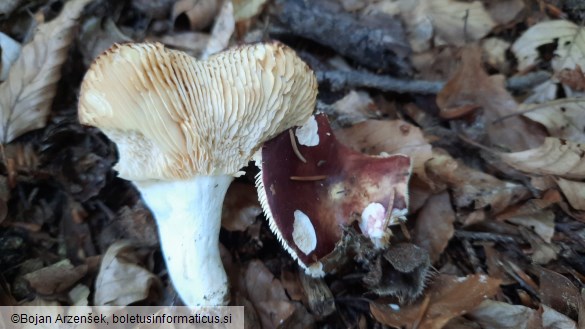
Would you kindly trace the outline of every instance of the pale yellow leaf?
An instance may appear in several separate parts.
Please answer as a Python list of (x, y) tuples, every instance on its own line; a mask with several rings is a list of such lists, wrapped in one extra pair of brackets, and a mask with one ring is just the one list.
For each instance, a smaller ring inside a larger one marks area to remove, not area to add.
[(554, 54), (555, 56), (552, 61), (553, 67), (557, 73), (564, 69), (573, 69), (578, 65), (585, 68), (585, 32), (583, 28), (569, 21), (563, 20), (554, 20), (539, 23), (528, 29), (512, 46), (512, 50), (518, 59), (518, 66), (519, 70), (524, 70), (536, 64), (539, 60), (540, 55), (538, 49), (541, 46), (548, 44), (556, 43), (557, 47)]
[(234, 15), (236, 22), (238, 22), (252, 18), (257, 15), (261, 12), (267, 0), (232, 0), (233, 4), (234, 11)]
[(109, 247), (104, 256), (102, 261), (95, 285), (95, 289), (94, 304), (108, 306), (123, 306), (147, 299), (150, 293), (154, 291), (160, 290), (162, 285), (158, 277), (144, 268), (138, 265), (139, 260), (133, 247), (127, 242), (122, 241), (115, 243)]
[(585, 183), (581, 182), (573, 181), (560, 178), (556, 181), (561, 191), (567, 199), (570, 205), (574, 208), (578, 210), (585, 210)]
[(536, 148), (520, 152), (508, 153), (500, 153), (501, 159), (506, 163), (516, 169), (530, 174), (549, 175), (553, 175), (566, 178), (581, 179), (585, 178), (585, 161), (583, 158), (585, 154), (585, 145), (552, 137), (547, 137), (542, 145)]
[(541, 104), (524, 104), (520, 106), (519, 111), (524, 112), (526, 117), (545, 126), (551, 136), (570, 140), (574, 142), (585, 143), (585, 111), (585, 99), (579, 98), (567, 98)]
[(46, 122), (61, 73), (61, 66), (66, 59), (69, 47), (74, 36), (74, 29), (77, 25), (77, 21), (84, 6), (92, 0), (73, 0), (66, 3), (60, 15), (48, 23), (39, 26), (32, 41), (23, 47), (20, 56), (11, 69), (7, 80), (0, 84), (0, 137), (3, 142), (10, 142), (15, 138), (31, 130), (42, 128)]

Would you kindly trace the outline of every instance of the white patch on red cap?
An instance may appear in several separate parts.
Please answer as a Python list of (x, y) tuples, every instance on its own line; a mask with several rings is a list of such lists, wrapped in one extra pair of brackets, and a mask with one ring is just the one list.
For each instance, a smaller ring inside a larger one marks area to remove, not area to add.
[(292, 236), (294, 242), (300, 251), (301, 250), (306, 255), (312, 252), (316, 247), (317, 243), (317, 239), (315, 230), (311, 222), (309, 217), (300, 210), (294, 210), (294, 219)]
[(314, 116), (311, 116), (307, 122), (302, 126), (296, 129), (295, 135), (296, 135), (299, 144), (306, 146), (315, 146), (319, 144), (318, 125), (316, 120)]
[(383, 205), (379, 203), (370, 203), (365, 208), (362, 213), (360, 222), (359, 226), (363, 234), (371, 239), (375, 243), (384, 237), (386, 229), (385, 220), (385, 215), (386, 211)]

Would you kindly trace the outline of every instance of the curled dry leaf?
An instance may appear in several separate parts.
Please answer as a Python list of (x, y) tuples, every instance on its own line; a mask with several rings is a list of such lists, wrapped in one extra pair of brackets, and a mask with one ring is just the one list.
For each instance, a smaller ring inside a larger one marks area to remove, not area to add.
[(200, 30), (210, 25), (210, 24), (216, 16), (220, 8), (220, 0), (180, 0), (174, 3), (172, 11), (172, 20), (175, 22), (180, 15), (185, 15), (189, 22), (190, 28), (194, 30)]
[(88, 266), (84, 264), (79, 266), (73, 266), (69, 260), (66, 259), (49, 266), (25, 275), (24, 277), (35, 291), (39, 294), (47, 296), (57, 294), (65, 291), (71, 287), (86, 274), (88, 270)]
[(158, 37), (152, 36), (147, 38), (147, 41), (152, 42), (159, 42), (171, 47), (185, 52), (194, 57), (199, 58), (208, 45), (210, 37), (208, 33), (196, 32), (179, 32), (181, 33), (168, 34)]
[(429, 49), (431, 42), (431, 38), (435, 37), (434, 44), (444, 44), (461, 46), (469, 42), (478, 40), (488, 34), (495, 25), (495, 23), (480, 1), (462, 2), (451, 0), (419, 0), (417, 1), (402, 1), (403, 5), (401, 9), (403, 21), (407, 24), (409, 35), (409, 41), (414, 51), (419, 52)]
[(481, 45), (483, 53), (484, 54), (486, 63), (500, 72), (507, 72), (510, 66), (509, 61), (506, 57), (506, 54), (511, 45), (509, 42), (505, 41), (500, 38), (493, 37), (482, 40)]
[(565, 69), (557, 74), (558, 79), (565, 85), (576, 91), (581, 91), (581, 92), (585, 91), (585, 74), (582, 69), (578, 63), (574, 69)]
[(492, 145), (515, 151), (523, 150), (540, 145), (542, 137), (538, 130), (517, 116), (512, 116), (503, 121), (498, 119), (518, 113), (518, 106), (515, 100), (505, 88), (505, 82), (502, 76), (489, 76), (482, 67), (481, 52), (478, 46), (472, 45), (462, 49), (462, 62), (460, 67), (447, 83), (437, 96), (437, 104), (441, 110), (440, 115), (448, 119), (455, 119), (466, 115), (476, 110), (482, 109), (486, 126), (487, 136)]
[(581, 179), (585, 178), (585, 144), (582, 144), (557, 138), (548, 137), (540, 147), (520, 152), (508, 153), (499, 153), (501, 159), (506, 163), (516, 169), (530, 174), (547, 175), (553, 175), (566, 178), (575, 179)]
[(518, 66), (518, 70), (525, 70), (538, 63), (540, 58), (539, 49), (542, 45), (555, 44), (556, 48), (552, 62), (553, 67), (557, 73), (564, 69), (574, 69), (576, 65), (585, 66), (585, 30), (580, 26), (566, 20), (554, 20), (539, 23), (526, 30), (522, 36), (518, 38), (512, 47), (512, 50), (519, 61)]
[(219, 52), (227, 48), (231, 37), (235, 30), (235, 21), (232, 1), (225, 1), (222, 6), (216, 19), (207, 45), (201, 56), (201, 59), (206, 59), (211, 55)]
[(567, 98), (539, 104), (523, 104), (519, 107), (519, 111), (523, 112), (526, 117), (545, 126), (551, 137), (557, 137), (580, 143), (585, 143), (585, 134), (582, 133), (585, 131), (585, 99), (579, 98)]
[(413, 172), (420, 176), (425, 177), (424, 166), (426, 161), (432, 157), (432, 147), (426, 140), (421, 130), (417, 127), (400, 120), (385, 121), (377, 120), (368, 120), (347, 128), (336, 130), (335, 134), (342, 143), (360, 152), (373, 155), (378, 155), (384, 152), (390, 154), (404, 154), (411, 157), (413, 165)]
[(539, 279), (540, 297), (543, 304), (553, 308), (559, 312), (568, 315), (577, 316), (579, 304), (581, 303), (581, 298), (579, 289), (566, 277), (556, 272), (544, 268), (540, 268)]
[(68, 48), (73, 39), (77, 21), (84, 6), (92, 0), (74, 0), (66, 3), (60, 15), (53, 20), (39, 26), (32, 41), (23, 47), (20, 56), (11, 69), (7, 80), (0, 84), (0, 137), (3, 142), (10, 142), (15, 138), (29, 131), (43, 127), (46, 122), (61, 73), (60, 67), (67, 58)]
[(560, 190), (567, 199), (568, 203), (575, 209), (582, 211), (585, 210), (585, 182), (581, 182), (558, 178), (556, 181)]
[(420, 211), (415, 221), (414, 238), (415, 244), (427, 250), (433, 263), (438, 260), (440, 255), (446, 247), (454, 232), (453, 224), (455, 220), (455, 214), (452, 208), (449, 195), (446, 191), (439, 194), (431, 196)]
[[(451, 319), (464, 314), (472, 310), (483, 301), (496, 294), (499, 290), (500, 280), (491, 278), (485, 275), (472, 275), (465, 277), (458, 277), (445, 275), (441, 275), (432, 283), (427, 293), (428, 304), (423, 306), (424, 302), (420, 302), (416, 304), (404, 306), (399, 309), (393, 308), (382, 304), (370, 303), (370, 310), (377, 321), (388, 326), (400, 328), (404, 327), (411, 328), (415, 322), (420, 321), (418, 328), (433, 329), (440, 329)], [(426, 310), (420, 308), (426, 306)]]
[(151, 293), (159, 293), (161, 289), (162, 285), (158, 277), (143, 267), (139, 265), (140, 261), (138, 254), (130, 244), (124, 241), (120, 241), (110, 246), (104, 255), (96, 281), (95, 288), (94, 304), (108, 306), (123, 306), (147, 299)]
[(500, 180), (486, 173), (473, 169), (454, 159), (448, 155), (434, 153), (433, 158), (426, 163), (426, 169), (429, 177), (434, 183), (441, 182), (447, 184), (449, 188), (453, 190), (453, 201), (456, 207), (461, 208), (483, 209), (488, 206), (492, 212), (497, 213), (514, 204), (529, 197), (530, 193), (528, 189), (521, 185)]
[(501, 220), (505, 220), (518, 225), (531, 229), (542, 238), (545, 242), (550, 243), (555, 231), (554, 224), (555, 215), (552, 210), (548, 209), (554, 202), (554, 200), (540, 199), (532, 199), (519, 206), (513, 207), (499, 214), (496, 219)]
[(326, 113), (330, 115), (333, 115), (340, 124), (355, 124), (366, 120), (371, 116), (370, 109), (375, 106), (373, 101), (367, 92), (351, 90), (348, 94), (343, 97), (330, 106), (332, 113)]

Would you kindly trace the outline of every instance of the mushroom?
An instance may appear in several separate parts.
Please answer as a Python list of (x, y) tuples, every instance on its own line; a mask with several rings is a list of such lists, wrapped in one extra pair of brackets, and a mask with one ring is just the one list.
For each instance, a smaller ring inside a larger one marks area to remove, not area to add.
[(119, 160), (115, 167), (120, 177), (133, 182), (156, 219), (162, 248), (171, 280), (184, 303), (190, 306), (226, 304), (229, 300), (229, 285), (219, 254), (219, 235), (222, 203), (229, 184), (264, 141), (290, 127), (304, 123), (310, 116), (316, 103), (317, 85), (314, 74), (293, 50), (278, 42), (242, 46), (217, 54), (204, 61), (199, 61), (181, 52), (169, 49), (157, 43), (115, 45), (96, 59), (83, 79), (79, 102), (79, 119), (82, 124), (98, 127), (118, 146)]
[(356, 222), (359, 231), (371, 240), (375, 247), (381, 249), (387, 246), (392, 233), (389, 227), (405, 219), (408, 209), (408, 183), (411, 173), (411, 159), (405, 155), (373, 156), (361, 154), (338, 142), (332, 132), (326, 116), (320, 113), (308, 121), (304, 126), (283, 133), (266, 143), (255, 156), (256, 163), (261, 169), (256, 181), (261, 205), (269, 221), (270, 227), (284, 247), (310, 275), (318, 277), (334, 271), (345, 259), (342, 245), (344, 228)]

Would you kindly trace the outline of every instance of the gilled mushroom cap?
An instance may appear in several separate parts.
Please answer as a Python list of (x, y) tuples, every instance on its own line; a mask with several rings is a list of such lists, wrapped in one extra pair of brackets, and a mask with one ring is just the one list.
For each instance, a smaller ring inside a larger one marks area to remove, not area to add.
[(314, 74), (293, 50), (278, 42), (242, 46), (222, 52), (204, 61), (199, 61), (181, 52), (168, 49), (157, 43), (115, 45), (96, 59), (89, 69), (81, 87), (79, 106), (79, 119), (81, 123), (98, 127), (117, 144), (120, 159), (116, 167), (121, 177), (130, 180), (149, 180), (184, 179), (200, 175), (234, 175), (244, 166), (261, 143), (289, 127), (302, 124), (309, 118), (314, 108), (317, 91), (317, 84)]

